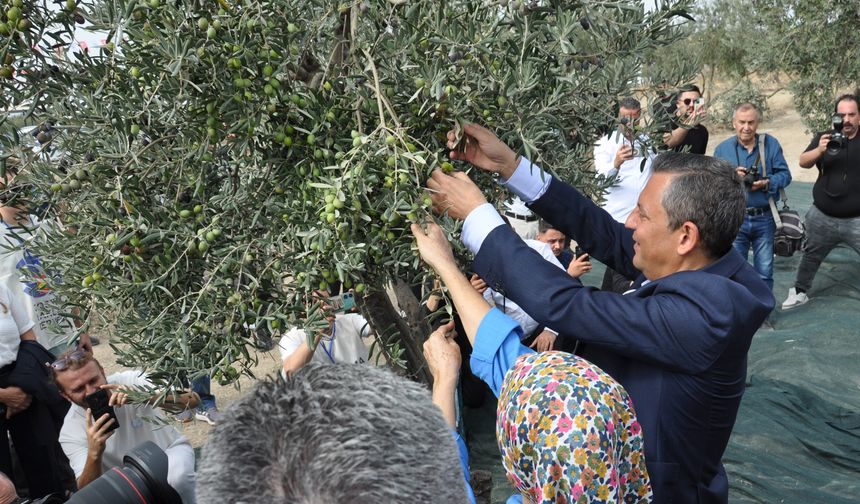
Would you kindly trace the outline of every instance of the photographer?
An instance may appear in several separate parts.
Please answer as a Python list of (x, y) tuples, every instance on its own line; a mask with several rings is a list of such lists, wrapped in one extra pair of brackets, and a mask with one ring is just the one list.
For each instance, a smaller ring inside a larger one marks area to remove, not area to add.
[(813, 203), (806, 216), (806, 244), (798, 269), (795, 284), (789, 291), (788, 297), (782, 304), (782, 309), (790, 309), (806, 303), (809, 299), (807, 293), (821, 263), (831, 250), (841, 243), (860, 253), (860, 174), (860, 142), (857, 138), (859, 116), (858, 109), (859, 98), (853, 94), (846, 94), (837, 98), (834, 109), (833, 130), (818, 133), (800, 157), (799, 163), (802, 168), (818, 167), (819, 175), (813, 187)]
[(705, 154), (709, 137), (709, 133), (706, 127), (700, 123), (706, 118), (706, 111), (700, 88), (694, 85), (688, 84), (680, 88), (677, 92), (658, 103), (655, 118), (663, 121), (665, 133), (663, 137), (663, 142), (668, 148), (677, 152), (686, 152), (696, 154)]
[[(129, 389), (153, 386), (142, 373), (134, 370), (116, 373), (106, 377), (102, 367), (89, 352), (79, 348), (68, 351), (50, 365), (54, 379), (62, 396), (73, 404), (65, 418), (60, 435), (60, 442), (75, 473), (79, 489), (101, 476), (103, 472), (123, 464), (123, 458), (130, 450), (147, 441), (151, 441), (166, 452), (169, 461), (168, 482), (180, 495), (185, 504), (193, 504), (195, 500), (195, 456), (189, 441), (172, 427), (155, 423), (166, 418), (150, 402), (127, 404)], [(199, 397), (193, 392), (169, 393), (160, 407), (166, 409), (190, 409), (199, 405)], [(100, 390), (106, 390), (109, 398), (108, 404), (114, 411), (115, 419), (107, 412), (94, 418), (88, 399)]]
[[(372, 334), (367, 320), (357, 313), (336, 313), (327, 294), (321, 291), (315, 291), (312, 296), (321, 303), (320, 309), (325, 313), (328, 327), (315, 333), (313, 339), (309, 340), (306, 330), (298, 327), (293, 327), (285, 333), (278, 344), (284, 373), (289, 376), (313, 360), (322, 364), (349, 363), (363, 363), (369, 361), (369, 351), (363, 340)], [(344, 305), (342, 309), (352, 308)]]
[(754, 104), (746, 102), (736, 106), (733, 114), (732, 123), (737, 135), (727, 139), (718, 145), (713, 156), (728, 161), (734, 165), (739, 176), (743, 179), (746, 192), (746, 214), (742, 225), (734, 242), (734, 248), (746, 259), (751, 246), (753, 253), (753, 266), (772, 291), (773, 285), (773, 245), (776, 228), (773, 216), (771, 202), (777, 202), (780, 197), (779, 190), (788, 186), (792, 178), (780, 144), (775, 138), (767, 134), (757, 135), (757, 129), (761, 120), (761, 113)]

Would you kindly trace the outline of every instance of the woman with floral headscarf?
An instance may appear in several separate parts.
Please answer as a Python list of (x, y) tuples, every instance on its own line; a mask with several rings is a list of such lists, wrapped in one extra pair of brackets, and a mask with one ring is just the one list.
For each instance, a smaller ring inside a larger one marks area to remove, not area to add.
[[(558, 352), (537, 353), (520, 344), (520, 326), (500, 311), (487, 305), (458, 268), (442, 230), (435, 223), (428, 223), (425, 230), (416, 225), (412, 226), (422, 258), (437, 272), (447, 287), (473, 348), (471, 363), (473, 372), (484, 380), (498, 397), (497, 438), (508, 480), (518, 492), (507, 503), (570, 503), (579, 502), (646, 503), (652, 500), (651, 487), (644, 461), (642, 434), (629, 395), (615, 380), (592, 364), (574, 355)], [(425, 353), (434, 379), (433, 400), (453, 424), (453, 393), (459, 368), (459, 353), (453, 340), (453, 322), (433, 332), (425, 345)], [(465, 448), (458, 436), (464, 472), (468, 474)]]

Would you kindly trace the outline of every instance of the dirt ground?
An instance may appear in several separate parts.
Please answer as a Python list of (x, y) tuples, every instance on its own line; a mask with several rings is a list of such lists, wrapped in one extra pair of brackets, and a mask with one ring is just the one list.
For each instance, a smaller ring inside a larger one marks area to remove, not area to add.
[[(769, 100), (769, 112), (758, 131), (771, 134), (778, 139), (784, 150), (784, 155), (791, 169), (794, 180), (810, 182), (814, 182), (817, 171), (801, 169), (798, 165), (798, 158), (810, 141), (811, 135), (807, 133), (798, 114), (794, 109), (791, 96), (785, 92), (779, 92)], [(242, 378), (237, 387), (233, 386), (222, 387), (212, 382), (212, 391), (216, 398), (220, 410), (224, 409), (252, 385), (252, 379)], [(195, 447), (203, 446), (211, 426), (198, 420), (187, 423), (177, 423), (177, 427), (187, 436)], [(255, 374), (260, 377), (275, 373), (281, 368), (277, 349), (269, 352), (262, 352), (258, 355), (259, 363), (255, 370)], [(108, 374), (122, 369), (117, 365), (112, 349), (104, 342), (94, 348), (96, 357), (104, 366)], [(711, 135), (709, 143), (709, 154), (723, 140), (732, 136), (734, 132), (724, 127), (708, 124)]]
[[(244, 376), (238, 382), (239, 387), (231, 386), (224, 387), (212, 382), (211, 391), (215, 395), (218, 408), (222, 410), (239, 397), (243, 391), (248, 390), (254, 381)], [(176, 426), (183, 434), (187, 436), (194, 447), (199, 447), (204, 444), (211, 427), (207, 422), (193, 420), (187, 423), (176, 422)], [(281, 365), (277, 349), (267, 352), (258, 352), (258, 364), (254, 369), (255, 376), (262, 377), (276, 373)], [(103, 337), (102, 343), (94, 347), (95, 358), (103, 365), (107, 374), (124, 370), (116, 361), (114, 353)]]

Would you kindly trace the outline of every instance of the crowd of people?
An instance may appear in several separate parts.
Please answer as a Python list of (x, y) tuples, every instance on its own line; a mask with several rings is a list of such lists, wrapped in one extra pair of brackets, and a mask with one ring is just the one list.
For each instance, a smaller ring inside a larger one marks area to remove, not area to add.
[[(699, 88), (687, 85), (674, 93), (662, 137), (655, 141), (640, 132), (641, 103), (630, 96), (618, 101), (617, 128), (595, 141), (594, 171), (611, 182), (600, 205), (564, 182), (547, 174), (480, 125), (466, 124), (464, 149), (452, 131), (447, 138), (451, 158), (494, 175), (515, 198), (499, 212), (466, 173), (435, 171), (426, 184), (435, 212), (463, 221), (460, 239), (475, 260), (464, 272), (435, 221), (411, 225), (420, 255), (446, 288), (455, 317), (429, 334), (423, 350), (433, 381), (431, 390), (371, 364), (367, 342), (374, 330), (358, 312), (334, 312), (329, 292), (308, 293), (328, 315), (324, 329), (291, 327), (277, 344), (283, 365), (279, 376), (261, 381), (220, 416), (204, 376), (184, 390), (157, 390), (142, 372), (130, 370), (108, 375), (91, 351), (94, 341), (76, 319), (57, 312), (49, 290), (30, 279), (42, 263), (27, 251), (27, 242), (50, 230), (12, 204), (0, 205), (7, 251), (0, 256), (0, 481), (0, 504), (15, 502), (20, 490), (32, 497), (72, 494), (121, 464), (129, 450), (149, 440), (166, 453), (168, 464), (167, 482), (185, 503), (246, 502), (474, 502), (467, 447), (463, 437), (458, 396), (467, 374), (482, 381), (497, 399), (496, 439), (512, 494), (508, 503), (590, 502), (727, 503), (729, 482), (722, 461), (745, 389), (747, 355), (753, 336), (773, 311), (773, 240), (779, 224), (776, 206), (792, 178), (779, 141), (757, 131), (762, 113), (753, 103), (739, 103), (732, 112), (733, 135), (706, 157), (708, 130), (700, 123), (706, 114)], [(857, 95), (838, 96), (833, 111), (838, 130), (818, 133), (799, 159), (801, 167), (820, 169), (806, 221), (808, 236), (795, 283), (781, 307), (787, 310), (807, 303), (817, 267), (835, 246), (844, 243), (860, 253), (860, 200), (851, 197), (860, 186)], [(169, 423), (196, 416), (214, 425), (198, 464), (189, 440)], [(607, 265), (601, 288), (585, 286), (579, 278), (590, 271), (592, 257)]]

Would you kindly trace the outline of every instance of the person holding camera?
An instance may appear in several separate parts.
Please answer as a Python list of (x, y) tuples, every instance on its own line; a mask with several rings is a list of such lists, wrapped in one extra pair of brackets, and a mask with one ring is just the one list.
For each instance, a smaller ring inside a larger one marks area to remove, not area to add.
[(369, 324), (366, 319), (357, 313), (344, 313), (352, 308), (352, 292), (331, 298), (323, 291), (314, 291), (313, 297), (320, 302), (320, 309), (325, 313), (328, 326), (322, 330), (315, 333), (312, 339), (308, 338), (307, 332), (304, 328), (293, 327), (285, 333), (278, 344), (284, 375), (291, 375), (312, 360), (324, 364), (347, 363), (363, 363), (369, 361), (369, 351), (363, 340), (372, 334)]
[[(146, 441), (153, 442), (166, 453), (169, 461), (168, 482), (179, 494), (185, 504), (195, 503), (195, 456), (188, 439), (171, 426), (161, 424), (166, 418), (151, 405), (156, 396), (145, 402), (131, 404), (128, 392), (137, 388), (151, 389), (152, 384), (141, 371), (131, 370), (106, 376), (103, 368), (91, 353), (81, 347), (66, 352), (48, 366), (61, 395), (72, 404), (64, 420), (59, 440), (75, 474), (79, 490), (97, 479), (106, 471), (123, 465), (123, 458), (128, 452)], [(199, 404), (199, 396), (190, 391), (167, 394), (159, 408), (170, 410), (192, 409)]]
[(780, 197), (780, 190), (788, 186), (792, 179), (781, 145), (773, 136), (766, 134), (758, 135), (757, 130), (761, 120), (761, 113), (754, 104), (746, 102), (736, 106), (733, 114), (732, 123), (736, 135), (725, 140), (716, 147), (714, 157), (729, 161), (735, 166), (738, 176), (743, 179), (746, 192), (746, 214), (742, 225), (734, 242), (734, 247), (743, 257), (747, 257), (751, 247), (753, 252), (753, 266), (769, 288), (773, 289), (774, 239), (776, 228), (773, 216), (773, 210)]
[(662, 115), (665, 125), (663, 143), (670, 149), (676, 152), (686, 152), (696, 154), (705, 154), (709, 137), (709, 133), (706, 127), (700, 122), (706, 118), (706, 110), (701, 91), (696, 85), (688, 84), (680, 88), (676, 93), (668, 95), (668, 100), (661, 100), (657, 107), (662, 106), (663, 110), (657, 109), (658, 121)]
[[(607, 189), (602, 207), (619, 223), (624, 223), (635, 207), (640, 193), (650, 177), (653, 158), (655, 154), (646, 135), (642, 134), (637, 135), (635, 129), (641, 115), (641, 106), (638, 100), (628, 96), (622, 100), (619, 107), (619, 125), (616, 131), (602, 137), (595, 146), (593, 155), (596, 172), (605, 177), (615, 177), (614, 184)], [(606, 268), (600, 290), (622, 293), (629, 289), (632, 280), (610, 268)]]
[(817, 167), (819, 174), (813, 188), (813, 203), (805, 217), (806, 233), (806, 244), (799, 264), (794, 287), (789, 289), (788, 298), (781, 304), (784, 310), (794, 308), (809, 301), (808, 293), (821, 262), (839, 244), (847, 245), (860, 254), (860, 180), (860, 141), (857, 136), (860, 117), (858, 110), (860, 99), (856, 94), (844, 94), (837, 98), (832, 119), (833, 130), (817, 133), (798, 161), (802, 169)]

